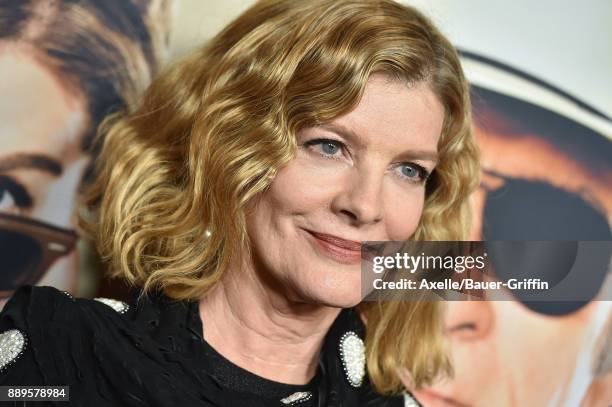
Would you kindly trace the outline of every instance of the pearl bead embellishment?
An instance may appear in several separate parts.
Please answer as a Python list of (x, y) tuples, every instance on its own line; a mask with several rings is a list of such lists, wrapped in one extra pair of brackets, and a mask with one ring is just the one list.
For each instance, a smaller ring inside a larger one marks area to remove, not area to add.
[(312, 396), (313, 396), (311, 392), (295, 392), (289, 396), (284, 398), (280, 400), (283, 404), (291, 406), (308, 400), (312, 398)]
[(25, 335), (18, 329), (11, 329), (0, 334), (0, 371), (16, 360), (22, 354), (26, 347), (27, 343)]
[(122, 301), (117, 300), (108, 298), (94, 298), (94, 300), (98, 301), (112, 308), (117, 312), (120, 314), (125, 314), (129, 309), (129, 305), (126, 303)]
[(348, 382), (354, 387), (360, 387), (363, 381), (365, 374), (365, 347), (362, 339), (353, 331), (348, 331), (340, 338), (340, 355), (343, 366)]

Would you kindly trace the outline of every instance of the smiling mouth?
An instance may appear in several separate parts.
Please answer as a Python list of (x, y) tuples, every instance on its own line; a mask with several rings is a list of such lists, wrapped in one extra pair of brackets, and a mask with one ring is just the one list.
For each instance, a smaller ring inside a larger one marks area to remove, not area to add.
[(353, 265), (361, 262), (361, 243), (356, 241), (348, 240), (332, 235), (311, 231), (304, 229), (310, 237), (318, 252), (340, 263), (345, 264)]

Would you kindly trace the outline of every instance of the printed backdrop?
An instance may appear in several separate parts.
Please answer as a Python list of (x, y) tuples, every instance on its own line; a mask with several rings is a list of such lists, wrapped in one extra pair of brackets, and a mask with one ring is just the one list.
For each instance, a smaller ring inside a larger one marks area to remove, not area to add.
[[(6, 299), (17, 285), (31, 283), (54, 286), (83, 296), (124, 295), (124, 288), (100, 278), (93, 252), (78, 238), (73, 204), (95, 157), (94, 130), (106, 114), (131, 105), (156, 71), (165, 63), (200, 44), (253, 2), (245, 0), (99, 0), (67, 1), (26, 0), (0, 3), (0, 157), (0, 295)], [(461, 51), (464, 67), (471, 82), (476, 135), (482, 150), (483, 169), (482, 184), (471, 200), (476, 214), (471, 235), (472, 240), (609, 240), (612, 215), (612, 103), (611, 2), (604, 0), (581, 2), (539, 1), (416, 1), (408, 2), (430, 15)], [(595, 299), (577, 311), (565, 315), (531, 310), (519, 302), (449, 302), (446, 325), (456, 371), (456, 376), (415, 393), (424, 406), (580, 406), (612, 405), (604, 390), (612, 387), (612, 304)], [(610, 277), (601, 292), (612, 289)]]

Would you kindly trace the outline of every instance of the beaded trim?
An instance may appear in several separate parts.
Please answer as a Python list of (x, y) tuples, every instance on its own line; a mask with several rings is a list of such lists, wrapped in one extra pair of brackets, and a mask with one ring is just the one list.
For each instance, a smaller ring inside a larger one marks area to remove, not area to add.
[(350, 385), (354, 387), (359, 387), (362, 385), (365, 374), (365, 347), (362, 339), (353, 331), (348, 331), (341, 337), (339, 346), (340, 356), (345, 374)]
[(108, 298), (94, 298), (94, 300), (98, 301), (112, 308), (117, 312), (120, 314), (125, 314), (129, 309), (129, 305), (126, 303), (122, 301), (117, 300)]
[(1, 372), (20, 357), (26, 349), (28, 341), (26, 336), (18, 329), (10, 329), (0, 334), (0, 372)]
[(64, 294), (72, 300), (74, 301), (74, 297), (68, 292), (66, 291), (62, 291), (63, 295)]
[(289, 396), (284, 398), (280, 400), (283, 404), (290, 406), (292, 406), (305, 401), (310, 400), (313, 396), (312, 392), (295, 392)]

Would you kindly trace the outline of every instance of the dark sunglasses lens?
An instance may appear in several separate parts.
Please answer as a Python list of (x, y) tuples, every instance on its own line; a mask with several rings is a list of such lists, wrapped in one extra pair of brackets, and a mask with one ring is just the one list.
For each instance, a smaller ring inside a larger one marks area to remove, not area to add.
[[(515, 241), (516, 251), (508, 243), (502, 243), (503, 248), (497, 258), (499, 264), (494, 265), (499, 278), (504, 281), (510, 278), (540, 278), (554, 285), (567, 278), (576, 256), (578, 241), (610, 241), (611, 235), (607, 218), (579, 196), (557, 188), (547, 183), (505, 178), (504, 186), (488, 195), (485, 205), (483, 235), (486, 240), (495, 241)], [(595, 250), (591, 264), (582, 268), (586, 275), (579, 280), (575, 288), (579, 293), (579, 300), (573, 301), (529, 301), (527, 294), (519, 291), (512, 292), (516, 299), (535, 312), (553, 316), (573, 313), (588, 303), (596, 296), (608, 270), (609, 256), (605, 251)], [(525, 262), (517, 268), (504, 267), (505, 264), (516, 264), (504, 258), (524, 258)], [(537, 244), (532, 241), (549, 241)], [(521, 256), (517, 256), (516, 249), (521, 252)]]
[(523, 304), (529, 309), (535, 312), (551, 316), (562, 316), (574, 313), (589, 303), (589, 301), (524, 301)]
[(574, 241), (496, 241), (485, 243), (489, 255), (496, 274), (501, 280), (506, 281), (510, 279), (539, 279), (548, 283), (553, 287), (562, 281), (569, 275), (576, 260), (578, 248), (578, 242)]
[(537, 182), (506, 178), (504, 186), (499, 189), (488, 194), (485, 205), (483, 234), (484, 240), (541, 241), (606, 241), (611, 239), (610, 227), (606, 216), (576, 194), (570, 193), (543, 182)]
[(6, 291), (13, 290), (21, 285), (35, 283), (43, 257), (42, 249), (37, 241), (29, 236), (12, 231), (0, 230), (0, 291)]

